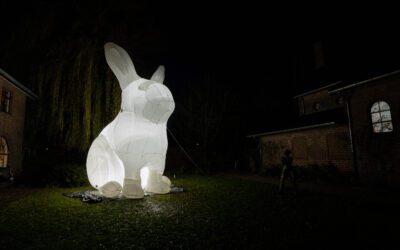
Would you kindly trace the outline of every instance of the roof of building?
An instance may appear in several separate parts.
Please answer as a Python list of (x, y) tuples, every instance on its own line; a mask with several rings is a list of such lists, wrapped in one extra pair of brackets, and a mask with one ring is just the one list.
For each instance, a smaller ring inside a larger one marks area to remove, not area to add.
[(0, 67), (0, 76), (4, 77), (7, 80), (21, 91), (25, 94), (32, 99), (36, 99), (39, 97), (35, 94), (28, 88), (19, 82), (14, 78), (2, 69)]
[(304, 130), (318, 128), (335, 125), (337, 123), (333, 122), (329, 122), (327, 123), (317, 124), (306, 126), (293, 128), (281, 130), (273, 131), (264, 133), (249, 135), (245, 137), (249, 138), (254, 138), (262, 136), (278, 134), (292, 132)]
[(329, 93), (335, 93), (356, 87), (388, 77), (400, 74), (400, 70), (396, 70), (394, 71), (376, 76), (371, 77), (366, 79), (360, 78), (343, 80), (334, 82), (334, 83), (329, 84), (321, 86), (323, 87), (315, 88), (310, 90), (294, 96), (294, 98), (302, 97), (303, 96), (317, 92), (322, 90), (327, 89)]
[(356, 87), (372, 82), (382, 79), (399, 74), (400, 74), (400, 70), (397, 70), (395, 71), (381, 75), (374, 77), (361, 81), (354, 83), (346, 85), (346, 86), (335, 88), (329, 91), (329, 93), (335, 93), (339, 92), (352, 88)]
[(299, 94), (293, 97), (296, 98), (301, 97), (305, 95), (311, 94), (319, 91), (333, 87), (338, 85), (343, 82), (342, 81), (338, 81), (333, 83), (314, 89), (313, 89), (309, 91)]
[(342, 107), (341, 107), (321, 112), (311, 113), (313, 114), (302, 115), (296, 118), (291, 121), (286, 123), (286, 126), (276, 127), (275, 130), (265, 131), (261, 133), (255, 133), (246, 137), (253, 137), (256, 135), (260, 136), (261, 135), (267, 135), (288, 132), (300, 130), (304, 129), (315, 128), (312, 126), (324, 124), (329, 124), (333, 123), (339, 125), (344, 124), (348, 124), (348, 118), (346, 113)]

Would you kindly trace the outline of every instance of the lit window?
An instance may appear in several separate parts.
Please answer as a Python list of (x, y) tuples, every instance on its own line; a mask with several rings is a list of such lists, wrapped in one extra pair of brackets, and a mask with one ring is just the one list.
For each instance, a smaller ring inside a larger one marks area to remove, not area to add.
[(5, 139), (6, 138), (0, 137), (0, 168), (4, 168), (7, 167), (8, 155), (8, 148), (7, 143)]
[(1, 107), (1, 111), (8, 113), (10, 113), (11, 108), (11, 104), (12, 96), (11, 91), (8, 90), (3, 88), (2, 92)]
[(393, 127), (390, 109), (389, 105), (386, 102), (382, 101), (378, 101), (373, 104), (371, 108), (371, 117), (373, 129), (374, 133), (380, 133), (391, 132), (393, 131)]

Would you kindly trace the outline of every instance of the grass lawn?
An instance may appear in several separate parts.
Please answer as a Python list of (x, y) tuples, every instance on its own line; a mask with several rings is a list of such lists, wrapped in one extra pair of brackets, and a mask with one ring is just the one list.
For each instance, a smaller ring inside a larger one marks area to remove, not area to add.
[(3, 187), (0, 191), (0, 248), (9, 249), (49, 248), (56, 249), (95, 249), (110, 248), (133, 249), (157, 248), (168, 249), (268, 249), (300, 247), (305, 247), (313, 249), (330, 249), (354, 247), (376, 247), (380, 249), (400, 249), (400, 195), (394, 191), (374, 191), (363, 189), (351, 192), (322, 192), (316, 189), (303, 189), (299, 195), (295, 196), (289, 193), (283, 196), (277, 195), (277, 187), (273, 182), (264, 181), (260, 178), (246, 178), (230, 175), (217, 175), (215, 176), (187, 176), (174, 179), (173, 183), (177, 186), (186, 188), (186, 192), (152, 196), (139, 200), (124, 200), (108, 201), (96, 204), (86, 204), (77, 199), (65, 197), (61, 193), (91, 189), (90, 187), (70, 188), (66, 189), (54, 188)]

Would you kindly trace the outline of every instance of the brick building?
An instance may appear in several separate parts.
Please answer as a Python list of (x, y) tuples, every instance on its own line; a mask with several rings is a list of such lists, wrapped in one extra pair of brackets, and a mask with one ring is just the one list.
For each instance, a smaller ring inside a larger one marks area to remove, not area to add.
[(0, 89), (1, 93), (0, 100), (0, 177), (5, 178), (3, 177), (9, 178), (11, 173), (15, 175), (20, 174), (22, 169), (23, 149), (23, 136), (25, 116), (25, 112), (26, 98), (36, 99), (36, 95), (27, 88), (1, 69), (0, 70)]
[(400, 176), (400, 119), (400, 70), (362, 81), (354, 82), (341, 81), (312, 90), (296, 96), (299, 110), (299, 124), (307, 124), (298, 127), (247, 136), (259, 140), (261, 167), (266, 168), (280, 164), (280, 158), (286, 148), (293, 150), (294, 164), (299, 166), (314, 165), (333, 165), (343, 172), (352, 172), (363, 179), (394, 181), (398, 180)]
[(362, 179), (379, 179), (388, 182), (397, 182), (400, 178), (400, 96), (400, 71), (396, 71), (359, 82), (336, 87), (328, 92), (337, 98), (344, 98), (349, 119), (349, 131), (352, 141), (354, 169), (359, 174)]

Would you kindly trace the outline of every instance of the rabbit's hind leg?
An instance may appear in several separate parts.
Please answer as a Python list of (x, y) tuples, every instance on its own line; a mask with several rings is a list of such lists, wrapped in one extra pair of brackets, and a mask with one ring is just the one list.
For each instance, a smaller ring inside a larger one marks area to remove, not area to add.
[(93, 142), (89, 150), (87, 160), (87, 172), (89, 180), (92, 186), (99, 190), (100, 193), (105, 196), (110, 198), (118, 196), (121, 192), (122, 188), (121, 184), (124, 177), (124, 169), (122, 161), (118, 157), (114, 152), (110, 146), (107, 139), (104, 135), (99, 135)]

